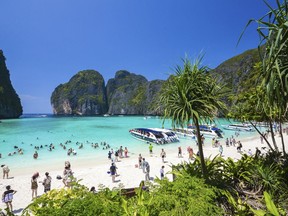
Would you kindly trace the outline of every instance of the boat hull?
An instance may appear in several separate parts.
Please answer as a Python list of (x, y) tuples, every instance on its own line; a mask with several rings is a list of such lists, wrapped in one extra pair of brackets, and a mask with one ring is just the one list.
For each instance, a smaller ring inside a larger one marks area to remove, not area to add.
[(178, 136), (170, 130), (168, 130), (157, 128), (136, 128), (129, 131), (132, 136), (133, 137), (137, 139), (148, 143), (151, 142), (157, 144), (162, 144), (179, 142)]

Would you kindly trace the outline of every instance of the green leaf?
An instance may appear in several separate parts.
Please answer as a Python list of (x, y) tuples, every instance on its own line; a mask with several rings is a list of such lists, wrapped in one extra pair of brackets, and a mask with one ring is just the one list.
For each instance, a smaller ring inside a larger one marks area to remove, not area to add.
[(267, 208), (269, 211), (271, 213), (276, 216), (280, 216), (280, 215), (270, 195), (265, 190), (264, 195)]

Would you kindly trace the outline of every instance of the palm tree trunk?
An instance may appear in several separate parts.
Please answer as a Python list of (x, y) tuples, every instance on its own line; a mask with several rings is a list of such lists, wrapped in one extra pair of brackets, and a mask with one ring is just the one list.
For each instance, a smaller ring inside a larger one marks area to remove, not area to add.
[(195, 124), (196, 128), (196, 132), (198, 144), (199, 153), (200, 157), (202, 172), (202, 174), (205, 180), (207, 179), (207, 171), (205, 163), (203, 148), (200, 132), (199, 122), (197, 118), (194, 118), (193, 120)]
[(254, 122), (249, 121), (249, 122), (258, 133), (265, 141), (266, 142), (270, 149), (270, 151), (271, 149), (273, 153), (275, 151), (268, 140), (266, 138), (263, 134), (263, 132), (262, 134), (260, 130), (259, 132), (259, 129), (255, 126), (257, 125), (252, 123)]
[(278, 149), (275, 138), (274, 133), (273, 126), (271, 121), (269, 121), (269, 123), (271, 134), (272, 142), (274, 146), (276, 152), (279, 152)]
[(283, 152), (284, 156), (286, 156), (285, 145), (282, 131), (282, 124), (281, 121), (279, 127), (280, 125), (280, 133), (282, 145)]

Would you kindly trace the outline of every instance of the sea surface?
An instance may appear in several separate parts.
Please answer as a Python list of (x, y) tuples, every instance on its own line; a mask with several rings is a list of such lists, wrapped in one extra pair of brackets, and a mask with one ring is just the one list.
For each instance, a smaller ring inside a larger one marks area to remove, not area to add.
[[(86, 160), (98, 158), (101, 159), (107, 158), (108, 151), (103, 144), (104, 142), (110, 145), (110, 148), (116, 149), (122, 146), (128, 148), (130, 154), (137, 154), (148, 151), (148, 147), (147, 143), (135, 139), (129, 134), (129, 130), (138, 127), (161, 128), (163, 122), (160, 117), (128, 116), (92, 117), (56, 117), (52, 115), (38, 114), (24, 115), (20, 119), (7, 120), (1, 120), (0, 127), (0, 152), (2, 156), (0, 163), (9, 165), (11, 167), (16, 167), (19, 169), (25, 169), (25, 167), (38, 166), (42, 164), (53, 163), (62, 163), (66, 160)], [(192, 138), (181, 138), (179, 143), (167, 144), (168, 145), (175, 145), (175, 151), (178, 146), (196, 145)], [(223, 129), (221, 126), (232, 122), (224, 119), (217, 119), (215, 123), (219, 128)], [(235, 135), (235, 131), (223, 130), (225, 132), (225, 138), (220, 141), (225, 144), (224, 139)], [(255, 136), (257, 132), (240, 132), (240, 137), (244, 137)], [(67, 151), (70, 147), (77, 151), (77, 156), (68, 156)], [(39, 148), (38, 152), (39, 156), (37, 160), (32, 157), (36, 147), (40, 147), (42, 145), (43, 148)], [(12, 153), (17, 151), (16, 147), (23, 149), (24, 155)], [(166, 120), (164, 126), (166, 128), (171, 128), (171, 122)], [(70, 142), (66, 144), (67, 150), (63, 149), (60, 144), (63, 144), (68, 141)], [(98, 143), (99, 148), (92, 148), (92, 143)], [(52, 144), (56, 147), (50, 151), (48, 145)], [(159, 148), (163, 148), (163, 146), (155, 146), (155, 149)], [(79, 149), (81, 142), (84, 147)], [(13, 156), (7, 156), (10, 152)]]

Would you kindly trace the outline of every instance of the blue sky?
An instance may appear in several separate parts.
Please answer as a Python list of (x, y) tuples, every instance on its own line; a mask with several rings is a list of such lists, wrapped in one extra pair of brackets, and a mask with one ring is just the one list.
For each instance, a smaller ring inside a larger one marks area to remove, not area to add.
[[(250, 26), (237, 47), (237, 41), (249, 19), (261, 17), (269, 10), (262, 0), (170, 0), (40, 0), (10, 0), (0, 2), (0, 47), (3, 51), (6, 58), (6, 64), (9, 69), (12, 83), (20, 98), (25, 113), (52, 113), (50, 102), (50, 97), (54, 89), (60, 84), (65, 83), (80, 70), (91, 69), (97, 70), (103, 75), (105, 82), (114, 77), (116, 71), (124, 69), (134, 73), (144, 75), (148, 80), (161, 79), (166, 79), (176, 65), (181, 64), (181, 59), (187, 54), (192, 60), (202, 52), (205, 53), (204, 64), (212, 68), (216, 67), (224, 61), (248, 49), (257, 47), (259, 40), (255, 24)], [(274, 4), (275, 0), (267, 1)]]

